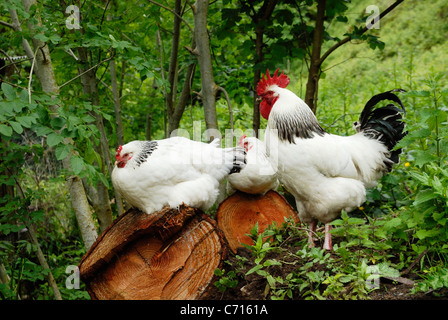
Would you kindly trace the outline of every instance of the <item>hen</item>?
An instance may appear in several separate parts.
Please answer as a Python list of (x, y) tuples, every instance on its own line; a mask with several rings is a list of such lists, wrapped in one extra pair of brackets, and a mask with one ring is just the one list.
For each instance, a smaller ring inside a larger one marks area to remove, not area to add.
[[(332, 249), (331, 236), (329, 223), (339, 216), (342, 210), (348, 212), (360, 206), (366, 199), (366, 187), (373, 187), (377, 180), (390, 170), (393, 164), (398, 163), (401, 150), (394, 150), (395, 144), (406, 135), (402, 121), (403, 104), (393, 92), (398, 90), (389, 91), (376, 95), (369, 100), (361, 114), (359, 121), (355, 123), (356, 134), (349, 136), (340, 136), (327, 133), (320, 125), (316, 117), (306, 103), (285, 87), (289, 84), (289, 78), (282, 73), (278, 76), (278, 68), (273, 77), (268, 74), (257, 85), (257, 94), (261, 96), (260, 111), (263, 117), (269, 120), (265, 136), (266, 147), (274, 164), (278, 166), (279, 179), (295, 198), (299, 215), (301, 221), (310, 224), (309, 240), (310, 246), (314, 246), (313, 234), (315, 233), (317, 221), (325, 223), (325, 234), (324, 249)], [(374, 108), (376, 104), (383, 100), (390, 100), (399, 106), (392, 104), (379, 108)]]
[(212, 206), (216, 200), (219, 192), (219, 183), (230, 174), (238, 172), (245, 166), (245, 152), (243, 148), (220, 148), (218, 138), (209, 144), (178, 137), (152, 141), (133, 141), (117, 148), (115, 167), (112, 173), (112, 181), (114, 186), (129, 204), (149, 214), (161, 210), (165, 205), (175, 209), (182, 204), (206, 210)]
[(264, 194), (268, 191), (277, 189), (279, 183), (276, 174), (266, 153), (264, 143), (255, 137), (246, 137), (244, 134), (240, 139), (238, 146), (245, 148), (246, 154), (246, 166), (238, 173), (230, 175), (228, 179), (228, 193), (232, 192), (234, 189), (251, 194)]

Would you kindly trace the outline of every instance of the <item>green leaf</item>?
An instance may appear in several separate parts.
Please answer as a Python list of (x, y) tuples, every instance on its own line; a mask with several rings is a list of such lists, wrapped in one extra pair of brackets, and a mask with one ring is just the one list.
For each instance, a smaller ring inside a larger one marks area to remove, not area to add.
[(437, 198), (437, 196), (432, 189), (428, 189), (418, 193), (414, 202), (413, 203), (414, 206), (417, 206), (423, 203), (431, 200)]
[(48, 146), (52, 147), (57, 145), (62, 142), (64, 138), (62, 136), (55, 133), (52, 133), (47, 136), (47, 142)]
[(39, 34), (34, 35), (34, 39), (37, 39), (42, 41), (43, 42), (47, 42), (49, 38), (43, 34), (41, 33), (37, 33)]
[(23, 129), (21, 125), (20, 124), (20, 123), (13, 121), (9, 121), (9, 123), (16, 133), (21, 134), (23, 131)]
[(428, 237), (432, 237), (438, 235), (439, 231), (438, 229), (432, 229), (430, 230), (418, 230), (416, 233), (416, 235), (419, 239), (423, 239)]
[(430, 95), (430, 91), (424, 90), (412, 90), (414, 91), (409, 91), (403, 94), (407, 97), (429, 97)]
[(54, 131), (52, 129), (45, 126), (39, 125), (37, 126), (36, 126), (34, 130), (37, 136), (41, 136), (46, 135)]
[(68, 146), (64, 144), (61, 144), (57, 146), (55, 150), (56, 159), (58, 160), (62, 160), (66, 158), (68, 155), (70, 151), (69, 147)]
[(4, 82), (1, 84), (1, 88), (4, 94), (7, 99), (7, 100), (11, 101), (15, 99), (16, 98), (16, 94), (14, 88), (10, 85)]
[(361, 218), (349, 218), (348, 220), (348, 224), (351, 225), (358, 225), (365, 224), (366, 222), (366, 220)]
[(51, 125), (55, 130), (59, 130), (60, 129), (65, 125), (66, 121), (64, 118), (60, 117), (56, 117), (51, 120)]
[(72, 156), (70, 159), (71, 166), (74, 173), (74, 174), (78, 175), (83, 169), (84, 165), (84, 163), (83, 159), (77, 156)]
[(0, 124), (0, 134), (4, 135), (5, 136), (9, 137), (11, 136), (13, 132), (12, 128), (4, 124)]
[(248, 275), (259, 270), (263, 268), (263, 266), (259, 264), (255, 266), (249, 270), (246, 274), (247, 275)]
[(396, 217), (391, 220), (385, 223), (383, 227), (387, 230), (391, 230), (394, 229), (399, 226), (402, 222), (401, 218), (397, 217)]
[(16, 119), (20, 124), (26, 128), (32, 127), (31, 126), (31, 121), (30, 117), (24, 116), (22, 117), (16, 117)]
[(82, 117), (82, 120), (86, 123), (90, 123), (95, 121), (95, 118), (89, 115), (86, 115)]

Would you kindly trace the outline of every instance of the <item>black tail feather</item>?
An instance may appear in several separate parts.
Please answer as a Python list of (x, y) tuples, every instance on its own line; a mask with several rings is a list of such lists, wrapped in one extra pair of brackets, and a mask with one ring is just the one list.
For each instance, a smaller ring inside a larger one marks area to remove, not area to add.
[[(399, 162), (399, 154), (401, 153), (401, 149), (393, 150), (396, 145), (407, 133), (405, 130), (405, 124), (402, 120), (405, 113), (405, 109), (401, 100), (392, 92), (406, 92), (401, 89), (395, 89), (374, 96), (367, 102), (360, 116), (359, 122), (356, 124), (357, 130), (363, 133), (370, 138), (377, 139), (383, 143), (388, 149), (390, 151), (389, 160), (386, 164), (389, 169), (391, 169), (392, 165)], [(389, 104), (384, 107), (374, 108), (378, 103), (385, 100), (389, 100), (397, 104)]]

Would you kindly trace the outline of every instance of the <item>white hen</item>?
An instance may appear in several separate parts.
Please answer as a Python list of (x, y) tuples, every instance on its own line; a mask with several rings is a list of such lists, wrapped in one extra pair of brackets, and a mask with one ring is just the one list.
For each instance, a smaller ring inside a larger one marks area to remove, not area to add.
[(263, 142), (255, 137), (246, 137), (244, 134), (240, 139), (238, 146), (245, 148), (246, 154), (246, 166), (238, 173), (230, 175), (228, 179), (228, 193), (231, 193), (234, 189), (251, 194), (264, 194), (270, 190), (276, 190), (279, 184), (276, 171), (272, 166), (269, 158), (266, 153), (266, 149)]
[(161, 210), (165, 205), (175, 209), (182, 204), (206, 210), (212, 206), (216, 200), (219, 192), (219, 183), (231, 173), (239, 172), (245, 165), (245, 152), (243, 148), (219, 148), (219, 139), (207, 144), (180, 137), (174, 137), (169, 139), (150, 141), (133, 141), (118, 148), (116, 155), (116, 164), (112, 173), (112, 181), (114, 186), (129, 204), (149, 214)]

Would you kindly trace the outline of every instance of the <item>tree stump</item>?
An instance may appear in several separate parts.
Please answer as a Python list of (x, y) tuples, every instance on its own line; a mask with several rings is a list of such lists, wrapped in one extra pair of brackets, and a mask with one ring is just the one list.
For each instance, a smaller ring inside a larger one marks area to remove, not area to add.
[(133, 300), (156, 299), (197, 299), (206, 294), (208, 286), (213, 283), (214, 270), (220, 266), (226, 257), (226, 243), (215, 222), (198, 209), (183, 205), (178, 210), (166, 208), (150, 215), (141, 212), (135, 209), (131, 209), (122, 215), (107, 229), (102, 234), (83, 258), (79, 266), (81, 277), (86, 284), (89, 293), (92, 299), (126, 299)]
[(231, 249), (235, 253), (238, 248), (242, 247), (242, 243), (252, 245), (253, 241), (247, 235), (258, 221), (259, 233), (263, 232), (267, 226), (275, 222), (279, 224), (283, 223), (285, 217), (289, 217), (293, 218), (295, 222), (300, 222), (297, 214), (284, 197), (275, 191), (271, 190), (264, 195), (253, 195), (237, 191), (221, 203), (218, 209), (217, 216), (217, 222), (219, 227), (222, 231), (228, 242)]

